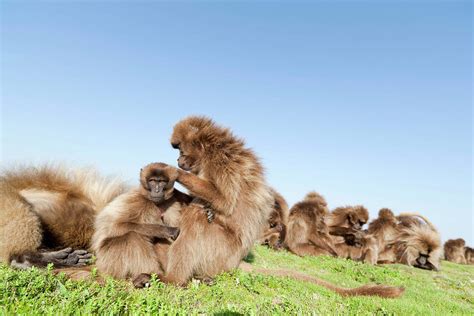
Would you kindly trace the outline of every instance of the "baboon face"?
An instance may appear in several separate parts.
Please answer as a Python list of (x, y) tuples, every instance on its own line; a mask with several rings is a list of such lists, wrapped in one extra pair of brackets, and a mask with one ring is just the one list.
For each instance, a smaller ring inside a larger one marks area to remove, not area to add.
[(198, 157), (202, 154), (192, 146), (182, 143), (177, 145), (172, 143), (173, 148), (179, 149), (179, 156), (177, 160), (179, 168), (183, 169), (183, 170), (191, 172), (195, 174), (198, 174), (200, 170), (200, 165)]
[(348, 213), (347, 220), (349, 224), (349, 226), (355, 229), (356, 230), (361, 230), (363, 226), (367, 223), (368, 219), (368, 213), (366, 209), (362, 207), (356, 207), (356, 208)]
[(282, 219), (279, 213), (275, 211), (271, 213), (269, 220), (269, 224), (270, 228), (275, 229), (275, 230), (280, 232), (283, 230)]
[(433, 243), (428, 238), (424, 238), (421, 234), (420, 236), (418, 236), (422, 239), (414, 238), (410, 238), (406, 244), (406, 248), (402, 257), (402, 263), (403, 263), (419, 268), (429, 270), (438, 270), (440, 253), (440, 249), (437, 244)]
[(172, 179), (167, 173), (165, 169), (167, 165), (159, 163), (154, 163), (148, 165), (141, 169), (140, 175), (141, 189), (142, 194), (149, 200), (155, 203), (160, 203), (172, 197), (173, 192), (174, 188), (174, 184), (175, 178)]

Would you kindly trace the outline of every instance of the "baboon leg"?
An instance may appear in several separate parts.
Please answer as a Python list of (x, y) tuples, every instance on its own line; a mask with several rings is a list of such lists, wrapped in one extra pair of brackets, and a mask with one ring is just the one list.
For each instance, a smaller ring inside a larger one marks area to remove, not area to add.
[(31, 206), (10, 186), (4, 182), (0, 182), (0, 262), (9, 263), (14, 255), (18, 255), (31, 252), (36, 252), (41, 245), (43, 233), (40, 220), (36, 214), (31, 210)]
[(325, 255), (329, 255), (331, 254), (327, 251), (323, 249), (313, 246), (315, 245), (309, 244), (298, 244), (293, 247), (291, 247), (291, 251), (300, 256), (314, 256)]

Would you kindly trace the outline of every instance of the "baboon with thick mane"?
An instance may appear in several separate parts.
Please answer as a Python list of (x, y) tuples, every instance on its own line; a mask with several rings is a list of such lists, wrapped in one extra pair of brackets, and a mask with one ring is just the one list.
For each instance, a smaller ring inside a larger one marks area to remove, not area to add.
[[(191, 204), (182, 211), (180, 234), (169, 250), (166, 272), (158, 275), (162, 282), (185, 285), (192, 277), (211, 278), (219, 273), (239, 267), (250, 270), (254, 269), (240, 262), (248, 254), (252, 246), (261, 234), (265, 223), (269, 218), (274, 202), (271, 190), (265, 181), (261, 164), (253, 152), (245, 146), (243, 141), (237, 138), (227, 129), (219, 126), (206, 117), (188, 117), (175, 125), (171, 139), (172, 146), (180, 150), (179, 165), (177, 181), (186, 187), (195, 198)], [(403, 293), (403, 288), (376, 285), (350, 289), (342, 289), (317, 279), (286, 271), (257, 271), (262, 273), (288, 276), (316, 283), (331, 289), (343, 295), (376, 295), (384, 297), (397, 297)], [(150, 275), (142, 274), (134, 280), (135, 287), (143, 287), (150, 281)], [(207, 212), (210, 207), (214, 215), (213, 221), (208, 220)]]
[(305, 256), (310, 255), (314, 256), (323, 255), (329, 255), (336, 256), (337, 252), (335, 251), (326, 221), (329, 211), (327, 207), (327, 203), (323, 196), (315, 192), (311, 192), (307, 194), (303, 200), (297, 203), (291, 208), (288, 223), (288, 230), (286, 243), (288, 250), (300, 256)]
[(277, 190), (272, 189), (273, 194), (275, 199), (273, 209), (267, 222), (265, 225), (263, 234), (261, 236), (258, 241), (259, 244), (267, 245), (273, 249), (278, 250), (284, 247), (287, 231), (287, 227), (289, 212), (288, 204), (281, 194), (276, 191)]
[(93, 224), (96, 214), (106, 205), (116, 197), (125, 191), (126, 187), (121, 181), (101, 177), (95, 172), (88, 169), (69, 169), (59, 166), (43, 166), (15, 168), (3, 172), (0, 176), (0, 240), (0, 261), (8, 263), (15, 267), (22, 268), (33, 266), (43, 267), (52, 262), (57, 267), (84, 265), (89, 260), (90, 256), (85, 250), (72, 250), (76, 249), (88, 249), (93, 231)]
[[(96, 263), (98, 271), (121, 279), (137, 277), (140, 273), (163, 273), (166, 262), (166, 253), (169, 246), (169, 241), (177, 238), (180, 229), (164, 225), (164, 215), (175, 221), (174, 225), (179, 226), (180, 211), (183, 205), (190, 202), (190, 197), (173, 188), (177, 175), (175, 170), (167, 168), (165, 164), (151, 163), (140, 170), (140, 186), (121, 195), (105, 207), (96, 218), (95, 225), (95, 232), (92, 239), (92, 247), (95, 252), (97, 259)], [(155, 244), (160, 244), (160, 248)]]
[(445, 259), (452, 262), (461, 264), (465, 264), (467, 263), (465, 255), (465, 240), (461, 238), (457, 238), (459, 239), (451, 239), (445, 242), (444, 247), (444, 251)]
[(466, 246), (465, 249), (465, 253), (466, 263), (469, 264), (474, 264), (474, 249), (470, 247)]

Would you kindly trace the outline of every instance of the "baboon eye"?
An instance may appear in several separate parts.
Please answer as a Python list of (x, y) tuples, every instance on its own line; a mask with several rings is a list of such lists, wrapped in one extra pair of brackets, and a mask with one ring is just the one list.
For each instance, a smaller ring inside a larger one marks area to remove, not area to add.
[(276, 224), (275, 223), (271, 223), (270, 226), (270, 228), (272, 228), (276, 227)]

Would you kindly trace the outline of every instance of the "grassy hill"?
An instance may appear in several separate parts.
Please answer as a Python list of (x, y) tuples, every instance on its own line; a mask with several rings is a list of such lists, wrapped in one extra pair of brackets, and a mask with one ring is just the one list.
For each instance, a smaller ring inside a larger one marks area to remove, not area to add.
[(93, 313), (122, 314), (154, 313), (163, 314), (225, 314), (232, 313), (255, 314), (372, 314), (421, 315), (433, 314), (438, 315), (474, 315), (474, 267), (443, 262), (441, 272), (425, 271), (401, 265), (377, 266), (370, 266), (348, 260), (325, 257), (312, 257), (300, 258), (284, 251), (277, 252), (258, 246), (249, 259), (255, 266), (269, 268), (288, 268), (298, 270), (345, 287), (353, 287), (368, 283), (381, 283), (406, 287), (406, 293), (400, 299), (385, 299), (374, 297), (360, 297), (344, 298), (322, 287), (285, 278), (264, 276), (236, 271), (218, 276), (212, 286), (194, 282), (184, 289), (165, 285), (155, 282), (150, 289), (134, 290), (128, 282), (121, 282), (109, 280), (102, 286), (92, 282), (73, 282), (61, 277), (55, 277), (48, 272), (35, 269), (28, 271), (16, 271), (4, 266), (0, 266), (0, 314), (89, 314)]

